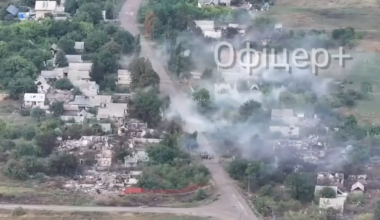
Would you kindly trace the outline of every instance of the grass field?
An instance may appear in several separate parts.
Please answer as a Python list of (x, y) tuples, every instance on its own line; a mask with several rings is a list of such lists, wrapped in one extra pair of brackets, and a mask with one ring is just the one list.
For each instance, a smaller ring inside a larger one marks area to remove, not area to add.
[(275, 18), (277, 21), (282, 23), (286, 29), (302, 29), (306, 30), (315, 29), (323, 29), (327, 31), (330, 31), (337, 28), (352, 27), (364, 34), (364, 38), (358, 42), (359, 48), (371, 51), (380, 51), (380, 23), (378, 22), (380, 17), (380, 0), (321, 0), (317, 1), (303, 0), (277, 0), (276, 4), (267, 11), (263, 12), (258, 12), (258, 16), (269, 16)]

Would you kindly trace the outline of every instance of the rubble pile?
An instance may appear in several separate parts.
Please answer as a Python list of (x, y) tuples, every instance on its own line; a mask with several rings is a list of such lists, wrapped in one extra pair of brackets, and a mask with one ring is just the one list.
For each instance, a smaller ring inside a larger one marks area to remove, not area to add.
[[(130, 183), (136, 184), (139, 182), (132, 176), (136, 176), (136, 173), (126, 174), (119, 173), (115, 172), (98, 172), (94, 170), (90, 170), (87, 174), (79, 176), (74, 180), (70, 180), (66, 182), (63, 187), (70, 190), (83, 192), (89, 194), (111, 194), (120, 193), (126, 188), (124, 187), (130, 186)], [(141, 173), (137, 173), (137, 175), (141, 175)]]

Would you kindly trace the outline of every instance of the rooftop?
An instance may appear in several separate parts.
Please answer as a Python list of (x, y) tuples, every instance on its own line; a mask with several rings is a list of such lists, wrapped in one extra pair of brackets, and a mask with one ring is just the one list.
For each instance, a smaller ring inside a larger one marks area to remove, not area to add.
[(24, 101), (28, 101), (43, 102), (45, 101), (45, 94), (31, 93), (25, 93), (24, 96)]
[(83, 50), (84, 48), (84, 42), (75, 42), (74, 49), (77, 50)]
[(294, 115), (293, 109), (272, 109), (271, 112), (271, 117), (274, 118), (280, 118), (293, 117)]
[(83, 62), (82, 57), (82, 55), (66, 55), (66, 56), (68, 63), (81, 63)]
[(91, 79), (90, 75), (90, 71), (71, 70), (69, 70), (68, 73), (68, 77), (71, 81), (75, 80), (90, 79)]
[(59, 78), (63, 77), (65, 72), (67, 72), (67, 69), (65, 68), (56, 68), (53, 70), (47, 70), (41, 71), (41, 76), (45, 78), (46, 79)]
[(53, 11), (55, 10), (57, 6), (57, 2), (55, 1), (36, 1), (35, 4), (35, 10), (38, 11)]
[(69, 70), (73, 70), (86, 71), (91, 71), (92, 65), (92, 63), (69, 63)]
[(109, 103), (106, 108), (100, 108), (98, 111), (98, 118), (102, 119), (103, 118), (122, 118), (125, 116), (127, 109), (128, 105), (124, 103)]

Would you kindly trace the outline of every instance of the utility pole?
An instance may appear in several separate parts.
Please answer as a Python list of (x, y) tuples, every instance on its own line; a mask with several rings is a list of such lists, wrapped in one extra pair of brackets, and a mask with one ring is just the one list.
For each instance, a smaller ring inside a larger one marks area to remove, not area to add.
[(248, 177), (248, 188), (247, 186), (248, 190), (248, 194), (250, 194), (250, 174)]
[(113, 22), (115, 22), (115, 2), (114, 1), (116, 0), (112, 0), (113, 7), (112, 11), (113, 15)]

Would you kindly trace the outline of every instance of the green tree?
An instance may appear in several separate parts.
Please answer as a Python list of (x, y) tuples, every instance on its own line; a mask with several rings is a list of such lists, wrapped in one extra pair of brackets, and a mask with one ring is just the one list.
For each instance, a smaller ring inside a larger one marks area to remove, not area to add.
[(59, 50), (56, 55), (55, 62), (55, 63), (57, 67), (67, 67), (68, 65), (68, 60), (67, 60), (65, 52), (61, 50)]
[(62, 115), (64, 112), (64, 103), (62, 102), (54, 102), (49, 105), (49, 109), (52, 113), (54, 117), (58, 117)]
[(79, 163), (77, 158), (75, 155), (64, 152), (60, 152), (62, 153), (56, 153), (50, 156), (48, 160), (48, 166), (52, 175), (73, 175), (77, 170)]
[(92, 80), (99, 84), (104, 80), (104, 67), (103, 63), (96, 58), (93, 60), (93, 64), (91, 68), (90, 76)]
[(22, 135), (25, 140), (31, 140), (36, 136), (36, 132), (34, 127), (32, 126), (28, 126), (22, 129)]
[(90, 52), (94, 52), (98, 51), (101, 47), (109, 41), (109, 38), (106, 33), (102, 30), (95, 30), (93, 31), (92, 31), (88, 34), (86, 39), (85, 40), (85, 47), (86, 51)]
[(98, 52), (95, 59), (102, 63), (103, 69), (105, 75), (108, 74), (116, 73), (119, 67), (118, 62), (118, 54), (116, 54), (116, 55), (106, 50), (102, 50)]
[(78, 10), (79, 12), (75, 17), (80, 21), (88, 22), (93, 24), (97, 24), (101, 21), (103, 20), (102, 9), (100, 4), (94, 3), (85, 3), (81, 5)]
[(35, 138), (35, 142), (37, 146), (39, 146), (42, 152), (41, 153), (45, 156), (46, 156), (50, 155), (57, 146), (57, 138), (53, 131), (49, 131), (47, 132), (41, 133), (36, 136)]
[(175, 149), (172, 148), (164, 145), (159, 145), (157, 146), (149, 147), (147, 151), (148, 155), (149, 155), (150, 159), (153, 163), (159, 164), (172, 163), (175, 157), (177, 156), (176, 153)]
[(314, 191), (313, 183), (307, 175), (300, 173), (292, 173), (286, 177), (285, 184), (286, 186), (290, 191), (291, 196), (295, 199), (301, 201), (311, 201), (313, 197)]
[(199, 105), (203, 107), (207, 106), (210, 102), (210, 94), (208, 90), (203, 88), (193, 93), (193, 98)]
[(60, 78), (62, 79), (58, 79), (54, 84), (55, 88), (57, 89), (66, 90), (70, 90), (74, 88), (74, 87), (70, 80), (66, 78)]
[(251, 117), (257, 110), (261, 109), (261, 103), (254, 101), (255, 100), (251, 100), (246, 102), (241, 106), (239, 108), (239, 113), (241, 117), (245, 120)]
[(74, 50), (75, 42), (75, 41), (71, 39), (67, 36), (66, 35), (62, 37), (61, 37), (58, 42), (57, 44), (60, 49), (66, 53), (71, 54), (75, 52)]
[[(51, 51), (40, 49), (25, 49), (20, 52), (24, 58), (33, 62), (35, 66), (39, 70), (43, 70), (45, 67), (45, 61), (50, 59), (52, 56), (53, 55), (49, 52)], [(0, 56), (1, 58), (1, 54)]]
[(134, 97), (131, 102), (131, 107), (129, 111), (129, 114), (133, 117), (148, 123), (148, 125), (152, 126), (157, 125), (157, 124), (161, 119), (161, 101), (157, 95), (154, 91), (150, 91), (148, 92), (138, 92)]
[(149, 87), (158, 88), (160, 81), (160, 79), (157, 73), (153, 70), (151, 62), (147, 59), (143, 58), (135, 58), (130, 63), (128, 68), (131, 73), (131, 77), (132, 81), (131, 84), (132, 88), (136, 89), (137, 88), (144, 88)]
[(36, 120), (37, 118), (37, 122), (38, 121), (42, 120), (40, 119), (46, 116), (46, 114), (45, 110), (42, 109), (38, 107), (34, 108), (33, 108), (31, 112), (31, 117), (35, 118)]
[(8, 90), (10, 97), (16, 99), (20, 99), (23, 94), (28, 93), (36, 93), (37, 91), (37, 87), (34, 82), (30, 77), (24, 77), (20, 78), (17, 78), (13, 80), (9, 81), (8, 85), (6, 87), (7, 91)]
[(122, 53), (127, 54), (132, 53), (134, 49), (134, 43), (135, 41), (133, 36), (130, 32), (123, 30), (118, 30), (114, 35), (113, 37), (116, 42), (120, 45), (121, 45)]
[(240, 159), (236, 159), (238, 160), (233, 160), (230, 164), (228, 168), (228, 172), (232, 178), (238, 180), (242, 180), (244, 179), (246, 175), (246, 171), (248, 166), (248, 161), (246, 160)]
[(44, 164), (41, 159), (38, 158), (34, 156), (26, 156), (22, 158), (20, 162), (21, 162), (22, 166), (29, 175), (32, 175), (37, 173), (41, 173), (45, 172), (45, 169)]
[(27, 179), (27, 173), (26, 171), (21, 164), (15, 160), (11, 159), (6, 163), (3, 173), (4, 171), (4, 174), (12, 178), (20, 180), (24, 180)]
[(36, 76), (37, 72), (37, 69), (32, 62), (20, 56), (12, 56), (10, 57), (1, 61), (0, 77), (3, 79), (2, 82), (3, 85), (6, 85), (8, 81), (3, 80), (5, 79), (14, 79), (23, 78), (28, 77), (26, 76), (32, 77)]
[(110, 41), (100, 48), (100, 51), (106, 51), (116, 57), (119, 58), (119, 56), (121, 52), (121, 46), (112, 39), (111, 41)]
[(16, 150), (14, 152), (14, 156), (19, 159), (20, 158), (26, 156), (38, 156), (40, 154), (40, 150), (35, 145), (24, 143), (19, 143), (21, 144), (17, 145)]
[(141, 49), (140, 34), (139, 34), (135, 37), (134, 46), (134, 52), (136, 57), (139, 57), (140, 55)]

